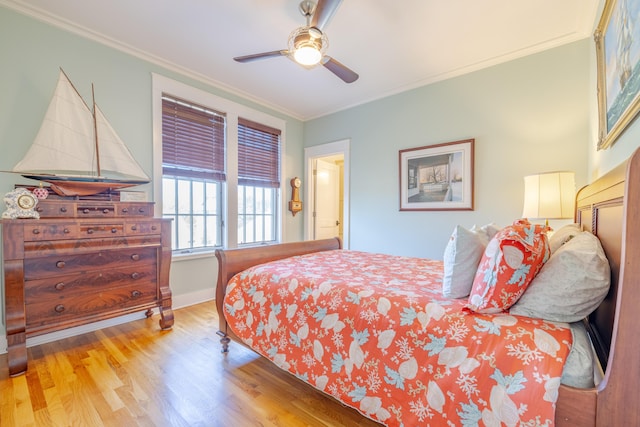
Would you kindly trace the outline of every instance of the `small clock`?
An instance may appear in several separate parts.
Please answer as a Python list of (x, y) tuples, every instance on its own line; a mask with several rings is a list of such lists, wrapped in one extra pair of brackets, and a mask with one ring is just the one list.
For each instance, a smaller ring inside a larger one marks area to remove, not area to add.
[(29, 218), (39, 219), (39, 213), (35, 210), (38, 200), (35, 195), (25, 188), (19, 188), (5, 194), (4, 201), (7, 208), (5, 212), (3, 212), (2, 217), (6, 219)]
[(17, 203), (19, 208), (23, 210), (32, 210), (35, 206), (37, 202), (35, 196), (29, 192), (28, 193), (22, 194), (17, 198)]

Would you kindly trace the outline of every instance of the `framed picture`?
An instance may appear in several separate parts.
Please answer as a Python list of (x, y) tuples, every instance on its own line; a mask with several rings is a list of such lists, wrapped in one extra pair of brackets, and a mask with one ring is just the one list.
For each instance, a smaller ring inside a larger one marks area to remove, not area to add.
[(599, 23), (594, 36), (596, 44), (599, 123), (599, 130), (598, 149), (604, 149), (610, 147), (638, 113), (640, 106), (640, 23), (637, 19), (640, 9), (640, 0), (607, 0)]
[(473, 210), (473, 189), (474, 139), (458, 141), (401, 150), (399, 154), (400, 211), (457, 210)]

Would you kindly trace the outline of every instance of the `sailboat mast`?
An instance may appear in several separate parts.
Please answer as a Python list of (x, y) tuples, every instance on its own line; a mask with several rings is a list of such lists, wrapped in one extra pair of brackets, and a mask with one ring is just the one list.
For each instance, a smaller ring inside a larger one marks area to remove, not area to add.
[(94, 128), (95, 144), (96, 158), (97, 176), (101, 176), (100, 158), (99, 151), (99, 146), (97, 126), (96, 110), (96, 106), (94, 90), (94, 85), (92, 82), (92, 95), (93, 107), (92, 112)]
[(62, 72), (69, 83), (80, 99), (87, 109), (92, 114), (94, 127), (94, 136), (96, 151), (97, 172), (97, 176), (101, 176), (100, 162), (99, 158), (98, 147), (97, 121), (95, 112), (96, 108), (94, 92), (94, 86), (92, 82), (92, 86), (93, 108), (90, 108), (75, 86), (71, 81), (65, 71), (60, 67), (60, 71)]

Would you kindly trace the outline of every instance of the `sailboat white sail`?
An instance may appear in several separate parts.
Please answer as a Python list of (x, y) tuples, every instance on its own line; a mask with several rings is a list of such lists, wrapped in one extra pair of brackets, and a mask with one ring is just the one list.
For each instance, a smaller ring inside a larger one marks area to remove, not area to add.
[(61, 68), (57, 85), (40, 129), (32, 145), (23, 159), (14, 166), (13, 171), (20, 173), (25, 177), (49, 182), (56, 193), (65, 196), (79, 196), (96, 194), (109, 190), (147, 183), (151, 180), (137, 162), (94, 102), (90, 109)]

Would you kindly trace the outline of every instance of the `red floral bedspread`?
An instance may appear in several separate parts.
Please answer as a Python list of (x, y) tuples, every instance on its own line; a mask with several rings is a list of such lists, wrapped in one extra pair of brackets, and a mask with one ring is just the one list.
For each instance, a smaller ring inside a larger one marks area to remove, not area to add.
[(230, 282), (225, 299), (225, 314), (231, 328), (244, 342), (279, 366), (372, 419), (389, 426), (551, 426), (563, 365), (571, 346), (571, 333), (567, 325), (508, 315), (469, 314), (462, 309), (467, 300), (446, 300), (441, 294), (442, 261), (337, 250), (295, 257), (254, 267), (234, 277)]

